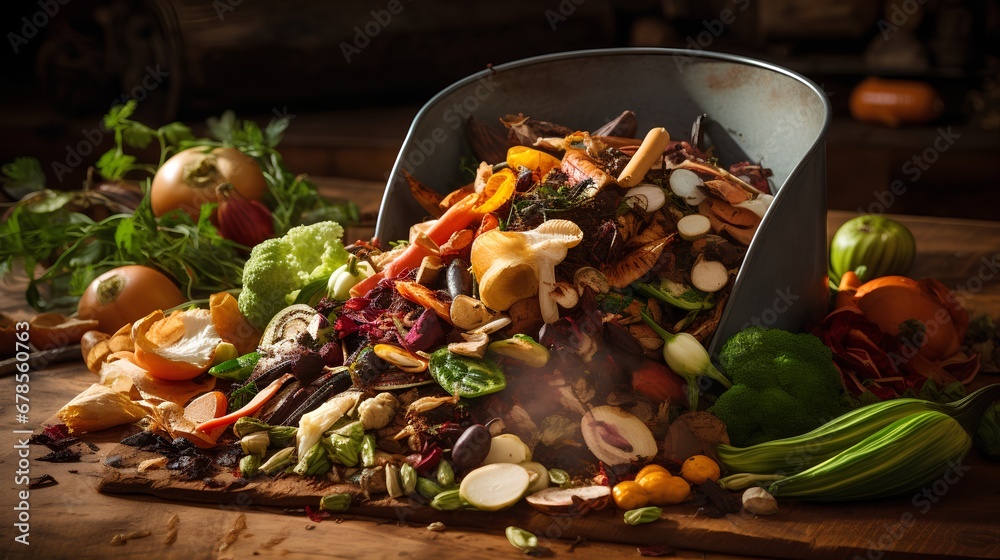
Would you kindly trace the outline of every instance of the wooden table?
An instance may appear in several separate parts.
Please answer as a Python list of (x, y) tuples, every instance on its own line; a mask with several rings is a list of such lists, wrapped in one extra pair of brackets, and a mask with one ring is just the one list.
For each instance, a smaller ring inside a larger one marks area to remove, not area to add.
[[(14, 490), (24, 489), (15, 483), (18, 458), (12, 431), (26, 427), (13, 422), (14, 377), (0, 378), (0, 432), (5, 442), (0, 450), (2, 521), (0, 525), (0, 546), (5, 558), (75, 558), (138, 557), (190, 559), (267, 557), (402, 558), (448, 557), (463, 558), (517, 558), (523, 555), (507, 543), (500, 527), (488, 532), (451, 528), (438, 534), (423, 527), (343, 516), (343, 521), (310, 522), (302, 513), (286, 514), (237, 503), (217, 507), (165, 502), (152, 498), (99, 495), (94, 489), (102, 467), (100, 453), (84, 457), (81, 463), (58, 464), (35, 461), (45, 448), (33, 447), (29, 476), (52, 475), (59, 485), (30, 491), (30, 546), (14, 543)], [(919, 253), (913, 276), (935, 276), (952, 288), (970, 288), (967, 307), (1000, 317), (1000, 272), (987, 266), (1000, 260), (1000, 223), (959, 221), (902, 217), (916, 235)], [(79, 362), (68, 362), (32, 372), (30, 384), (30, 427), (50, 418), (67, 401), (96, 380)], [(557, 556), (585, 559), (638, 556), (634, 546), (588, 542), (570, 552), (569, 540), (549, 543)], [(349, 193), (366, 210), (374, 210), (381, 195), (380, 184), (323, 180), (321, 184), (327, 194)], [(0, 310), (26, 316), (21, 284), (8, 280), (0, 286)], [(995, 516), (969, 538), (984, 540), (987, 547), (1000, 541), (1000, 499), (996, 485), (984, 490), (997, 498), (997, 508), (985, 514)], [(116, 547), (110, 543), (114, 535), (147, 530), (151, 534)], [(247, 527), (221, 552), (225, 537), (243, 515)], [(728, 555), (679, 550), (680, 558), (735, 558)], [(169, 545), (163, 544), (170, 518), (177, 516), (177, 540)], [(830, 215), (831, 232), (850, 215), (836, 212)], [(832, 535), (819, 532), (814, 538), (828, 547)], [(363, 228), (351, 231), (359, 237), (370, 231)], [(932, 523), (933, 511), (922, 522)], [(918, 525), (916, 530), (926, 531), (929, 525)]]

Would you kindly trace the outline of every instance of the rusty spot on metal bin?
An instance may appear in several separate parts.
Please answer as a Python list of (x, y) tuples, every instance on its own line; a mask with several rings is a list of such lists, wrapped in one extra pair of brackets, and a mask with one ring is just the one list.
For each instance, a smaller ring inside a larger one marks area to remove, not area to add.
[(759, 81), (762, 73), (757, 69), (749, 66), (732, 64), (717, 64), (718, 68), (713, 68), (711, 72), (706, 76), (706, 85), (711, 89), (727, 89), (735, 87), (741, 87), (747, 83)]

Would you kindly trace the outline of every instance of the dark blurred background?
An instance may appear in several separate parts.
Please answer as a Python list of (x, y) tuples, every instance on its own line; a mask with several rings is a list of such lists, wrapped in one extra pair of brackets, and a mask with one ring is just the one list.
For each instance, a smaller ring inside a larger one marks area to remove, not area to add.
[[(157, 126), (177, 119), (196, 124), (227, 109), (264, 123), (274, 114), (295, 115), (281, 148), (290, 169), (315, 175), (383, 181), (414, 113), (439, 89), (486, 66), (546, 53), (599, 47), (660, 46), (735, 53), (774, 62), (806, 75), (827, 90), (836, 115), (827, 140), (830, 208), (864, 210), (895, 178), (907, 181), (909, 192), (892, 206), (894, 212), (998, 220), (1000, 182), (993, 167), (1000, 155), (1000, 2), (993, 0), (626, 0), (520, 0), (486, 3), (411, 0), (255, 2), (251, 0), (36, 0), (6, 2), (1, 9), (5, 39), (0, 107), (0, 163), (25, 154), (40, 159), (50, 187), (78, 189), (90, 164), (111, 145), (111, 138), (99, 132), (100, 118), (113, 104), (132, 97), (139, 101), (138, 120)], [(916, 81), (936, 90), (941, 111), (917, 123), (890, 126), (853, 119), (848, 104), (855, 86), (869, 76)], [(913, 162), (950, 126), (955, 138), (913, 181)], [(79, 157), (84, 163), (57, 175), (56, 164)], [(642, 76), (623, 76), (623, 87), (642, 87)]]

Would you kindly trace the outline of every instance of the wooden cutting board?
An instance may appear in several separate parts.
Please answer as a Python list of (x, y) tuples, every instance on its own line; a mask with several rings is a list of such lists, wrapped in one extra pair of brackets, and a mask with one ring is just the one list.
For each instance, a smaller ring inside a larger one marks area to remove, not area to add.
[(629, 526), (623, 523), (620, 511), (610, 508), (578, 518), (549, 517), (522, 503), (509, 510), (491, 513), (470, 511), (440, 512), (414, 502), (388, 498), (367, 502), (356, 487), (290, 476), (277, 479), (258, 477), (244, 486), (233, 485), (235, 474), (226, 472), (216, 475), (211, 486), (202, 481), (184, 482), (177, 479), (173, 471), (153, 470), (141, 474), (135, 469), (141, 461), (157, 456), (128, 446), (113, 445), (106, 455), (120, 457), (117, 468), (106, 467), (97, 489), (107, 494), (146, 494), (172, 501), (198, 502), (222, 506), (292, 508), (317, 507), (321, 496), (336, 492), (350, 492), (356, 496), (353, 514), (414, 523), (444, 522), (448, 526), (498, 530), (513, 524), (550, 539), (577, 539), (644, 545), (669, 545), (673, 547), (776, 558), (870, 559), (893, 558), (1000, 558), (1000, 465), (972, 457), (921, 495), (874, 502), (834, 504), (798, 503), (782, 500), (780, 513), (764, 518), (742, 513), (719, 519), (699, 517), (693, 504), (665, 508), (665, 519), (649, 525)]

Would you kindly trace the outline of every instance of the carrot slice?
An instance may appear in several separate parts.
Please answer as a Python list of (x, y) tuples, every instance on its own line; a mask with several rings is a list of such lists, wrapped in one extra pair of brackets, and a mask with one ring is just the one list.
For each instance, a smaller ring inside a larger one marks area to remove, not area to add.
[(862, 284), (858, 276), (852, 271), (847, 271), (842, 275), (835, 301), (834, 309), (839, 309), (851, 307), (856, 308), (855, 296), (858, 289)]
[[(474, 193), (466, 196), (452, 206), (432, 225), (423, 232), (438, 245), (446, 243), (454, 233), (465, 228), (481, 214), (472, 210), (477, 204), (478, 196)], [(382, 270), (355, 285), (350, 292), (351, 296), (356, 297), (366, 294), (383, 278), (393, 278), (406, 269), (419, 267), (423, 257), (429, 255), (429, 250), (415, 243), (408, 246), (401, 254), (384, 266)]]
[(290, 373), (284, 375), (270, 384), (263, 390), (257, 393), (255, 397), (243, 407), (227, 415), (211, 419), (196, 426), (196, 431), (203, 432), (208, 432), (213, 429), (223, 426), (227, 426), (234, 423), (241, 418), (253, 414), (277, 394), (285, 382), (295, 377)]
[(450, 311), (450, 304), (444, 302), (437, 298), (433, 290), (425, 286), (415, 282), (405, 282), (399, 281), (394, 284), (397, 292), (406, 299), (412, 302), (434, 311), (438, 316), (449, 324), (451, 324)]

